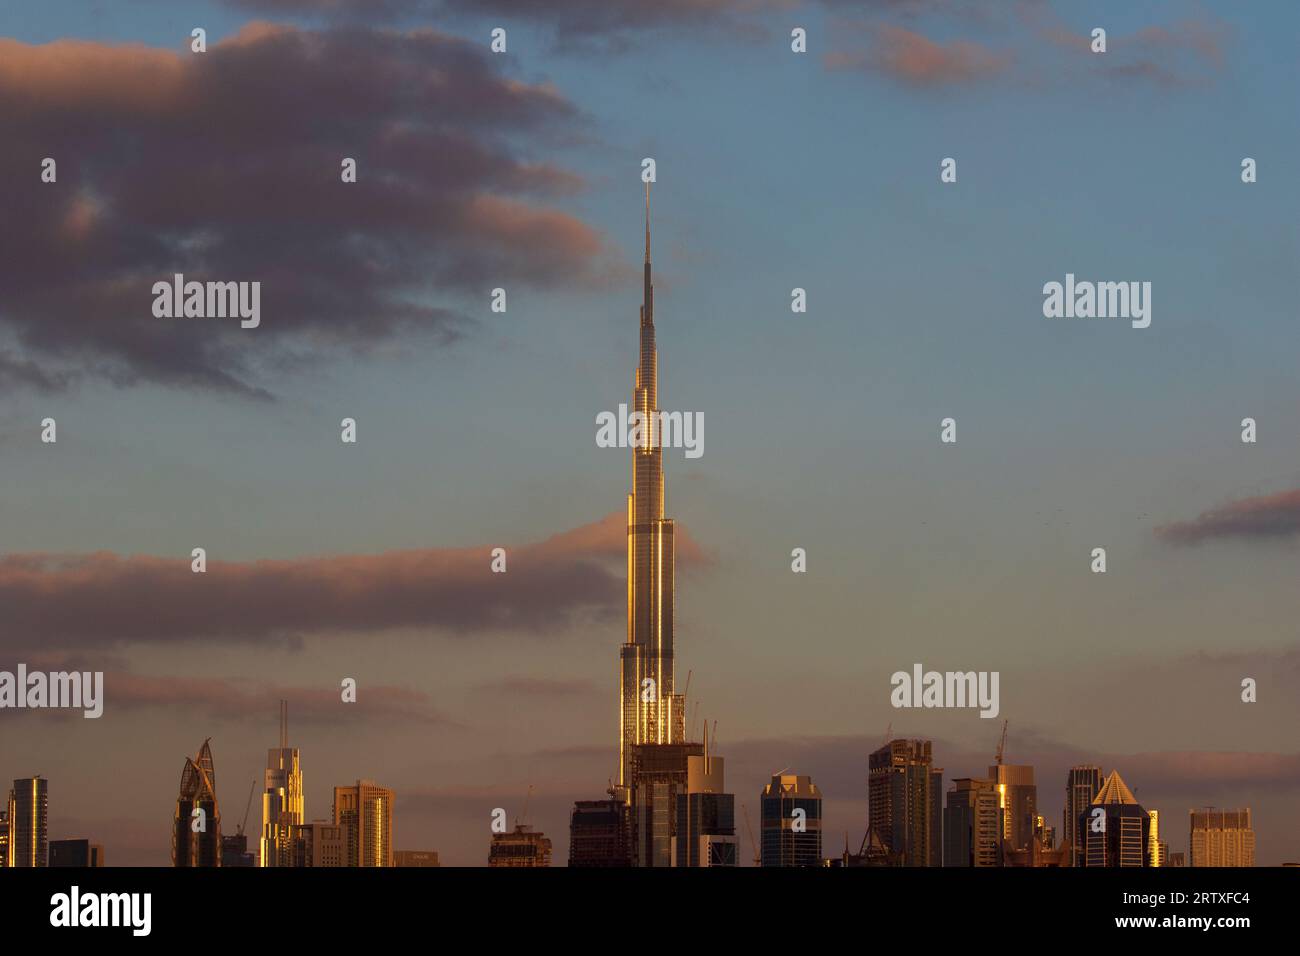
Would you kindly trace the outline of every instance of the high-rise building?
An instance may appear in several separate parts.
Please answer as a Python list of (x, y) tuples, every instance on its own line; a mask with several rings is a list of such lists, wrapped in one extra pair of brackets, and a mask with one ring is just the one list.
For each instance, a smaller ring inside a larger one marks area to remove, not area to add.
[(551, 863), (552, 841), (541, 832), (522, 824), (517, 824), (511, 833), (493, 833), (489, 857), (489, 867), (549, 867)]
[(437, 851), (396, 850), (394, 854), (394, 866), (406, 868), (436, 868), (440, 867), (439, 857)]
[(368, 780), (358, 780), (354, 786), (334, 787), (333, 808), (333, 823), (342, 826), (345, 845), (345, 865), (351, 867), (387, 867), (392, 865), (393, 791)]
[(1251, 810), (1246, 808), (1232, 810), (1208, 808), (1190, 811), (1190, 867), (1253, 867), (1255, 863), (1255, 835), (1252, 827)]
[(568, 865), (572, 867), (619, 867), (631, 865), (631, 830), (628, 803), (616, 797), (605, 800), (576, 802), (571, 816), (570, 829), (570, 843)]
[(1076, 839), (1079, 819), (1091, 805), (1094, 798), (1101, 788), (1102, 780), (1101, 768), (1093, 765), (1078, 765), (1071, 768), (1067, 776), (1063, 817), (1062, 838), (1071, 842), (1068, 866), (1082, 866), (1082, 847)]
[(989, 767), (988, 774), (999, 794), (1003, 829), (1003, 853), (1033, 850), (1035, 844), (1035, 833), (1038, 816), (1033, 766), (1003, 764), (999, 763)]
[(953, 788), (948, 791), (943, 831), (944, 867), (994, 867), (1002, 865), (1002, 816), (999, 792), (993, 780), (973, 778), (958, 778), (953, 780)]
[(248, 835), (238, 831), (235, 835), (222, 835), (222, 868), (253, 868), (258, 866), (257, 854), (248, 850)]
[(291, 865), (295, 867), (341, 867), (358, 864), (348, 862), (349, 856), (348, 828), (344, 825), (321, 820), (293, 825), (290, 832), (291, 856)]
[(0, 868), (6, 868), (10, 866), (9, 857), (10, 835), (10, 825), (8, 811), (8, 800), (0, 808)]
[(679, 867), (737, 866), (738, 850), (735, 828), (735, 795), (725, 792), (724, 758), (709, 753), (706, 728), (704, 754), (687, 756), (687, 784), (685, 790), (677, 794), (677, 817), (673, 838), (673, 865)]
[(1082, 850), (1083, 865), (1087, 867), (1145, 867), (1151, 864), (1150, 833), (1152, 818), (1138, 803), (1116, 770), (1111, 770), (1089, 808), (1080, 817), (1076, 825), (1077, 844)]
[(1164, 865), (1164, 859), (1161, 852), (1167, 853), (1167, 847), (1159, 838), (1159, 810), (1152, 809), (1147, 812), (1150, 818), (1148, 845), (1149, 858), (1148, 867), (1159, 867)]
[(88, 868), (106, 866), (103, 846), (84, 839), (54, 840), (49, 843), (49, 867), (67, 867)]
[(39, 776), (15, 779), (9, 793), (7, 813), (8, 823), (8, 866), (21, 868), (44, 867), (48, 866), (48, 780)]
[(182, 774), (174, 819), (172, 846), (173, 867), (221, 867), (223, 846), (220, 830), (220, 818), (215, 789), (215, 773), (209, 738), (204, 741), (196, 757), (186, 759)]
[(632, 747), (630, 806), (631, 840), (633, 865), (645, 867), (668, 867), (673, 865), (673, 840), (676, 833), (678, 795), (688, 792), (689, 757), (704, 755), (703, 744), (679, 742), (672, 744), (640, 744)]
[(262, 832), (260, 843), (259, 864), (263, 867), (283, 867), (292, 865), (294, 852), (292, 828), (304, 822), (304, 795), (299, 750), (288, 746), (287, 701), (282, 700), (280, 708), (280, 747), (268, 750), (267, 764), (264, 777), (265, 784), (262, 803)]
[(929, 740), (891, 740), (869, 756), (869, 802), (868, 835), (864, 842), (864, 853), (873, 833), (887, 853), (900, 854), (904, 866), (940, 866), (942, 862), (942, 769), (932, 767), (932, 745)]
[(1185, 854), (1182, 852), (1172, 852), (1168, 854), (1166, 865), (1170, 867), (1176, 867), (1180, 868), (1185, 866)]
[(760, 860), (763, 867), (791, 867), (818, 866), (822, 864), (822, 834), (823, 800), (821, 791), (808, 775), (782, 773), (773, 776), (760, 795)]
[(626, 799), (632, 798), (634, 748), (643, 745), (675, 745), (685, 741), (685, 707), (683, 697), (674, 693), (675, 523), (665, 515), (662, 445), (657, 395), (657, 364), (650, 254), (649, 187), (647, 183), (643, 301), (640, 312), (640, 352), (634, 379), (633, 412), (641, 418), (633, 437), (641, 439), (632, 448), (632, 491), (627, 498), (627, 637), (620, 653), (620, 750), (619, 785)]

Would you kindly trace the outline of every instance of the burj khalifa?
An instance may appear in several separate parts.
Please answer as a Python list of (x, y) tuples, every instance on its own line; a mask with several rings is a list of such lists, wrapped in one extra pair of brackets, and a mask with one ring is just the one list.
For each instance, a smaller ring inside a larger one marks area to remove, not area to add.
[(671, 744), (685, 741), (685, 697), (674, 693), (674, 521), (666, 517), (657, 389), (657, 370), (650, 247), (649, 186), (647, 182), (646, 201), (644, 283), (639, 329), (640, 351), (634, 378), (633, 409), (640, 414), (640, 440), (632, 448), (632, 491), (627, 498), (627, 637), (620, 654), (620, 787), (625, 794), (632, 781), (633, 746), (640, 744)]

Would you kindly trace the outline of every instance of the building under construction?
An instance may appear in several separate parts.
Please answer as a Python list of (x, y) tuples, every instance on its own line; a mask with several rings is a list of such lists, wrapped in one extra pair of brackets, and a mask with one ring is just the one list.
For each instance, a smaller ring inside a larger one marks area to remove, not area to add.
[(489, 867), (549, 867), (551, 863), (552, 841), (541, 832), (523, 824), (517, 824), (512, 832), (493, 834), (489, 857)]

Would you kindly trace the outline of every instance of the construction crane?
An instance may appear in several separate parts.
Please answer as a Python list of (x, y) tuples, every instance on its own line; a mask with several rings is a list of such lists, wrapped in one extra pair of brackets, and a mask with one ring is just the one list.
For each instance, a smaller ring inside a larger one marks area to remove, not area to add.
[(516, 827), (525, 826), (527, 825), (528, 813), (531, 796), (534, 788), (532, 784), (529, 784), (527, 791), (522, 819), (522, 823), (517, 817), (516, 822)]
[(761, 858), (758, 847), (755, 840), (747, 809), (747, 805), (742, 803), (742, 811), (753, 854), (753, 864), (756, 868), (761, 865)]
[(1009, 720), (1004, 720), (1004, 725), (1002, 729), (1001, 738), (996, 753), (996, 765), (1001, 766), (1004, 762), (1004, 756)]
[(237, 830), (238, 835), (244, 835), (248, 816), (251, 809), (251, 801), (256, 785), (256, 777), (250, 782), (250, 790), (243, 819), (240, 824)]

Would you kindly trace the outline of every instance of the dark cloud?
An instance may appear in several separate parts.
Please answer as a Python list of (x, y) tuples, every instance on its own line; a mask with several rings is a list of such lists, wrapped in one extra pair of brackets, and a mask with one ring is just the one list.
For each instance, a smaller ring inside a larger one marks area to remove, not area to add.
[[(67, 40), (35, 46), (0, 38), (0, 105), (6, 147), (0, 153), (0, 195), (8, 222), (24, 226), (0, 231), (4, 294), (0, 317), (23, 354), (0, 354), (0, 384), (60, 389), (72, 368), (122, 384), (149, 382), (267, 397), (266, 369), (332, 352), (356, 353), (394, 340), (449, 344), (473, 325), (465, 303), (486, 302), (492, 286), (595, 285), (608, 277), (604, 240), (582, 222), (543, 203), (581, 187), (577, 175), (531, 156), (582, 127), (576, 109), (551, 87), (520, 82), (502, 73), (485, 47), (423, 29), (404, 33), (346, 27), (314, 31), (255, 22), (202, 54)], [(231, 319), (159, 319), (152, 315), (152, 284), (178, 273), (202, 281), (261, 281), (261, 327), (247, 330)], [(41, 160), (48, 155), (58, 161), (58, 182), (40, 182)], [(357, 159), (358, 183), (341, 183), (342, 158)]]
[[(435, 549), (228, 563), (209, 553), (206, 573), (192, 573), (190, 557), (121, 556), (106, 552), (81, 555), (17, 554), (0, 557), (0, 604), (5, 614), (0, 650), (52, 647), (89, 649), (200, 638), (210, 642), (247, 643), (321, 633), (358, 633), (420, 627), (467, 635), (489, 631), (548, 632), (586, 620), (613, 621), (623, 615), (626, 531), (622, 512), (537, 543), (507, 549), (507, 573), (491, 572), (491, 548)], [(686, 533), (678, 532), (678, 561), (685, 565), (703, 558)]]
[(1168, 524), (1155, 528), (1154, 533), (1165, 542), (1180, 545), (1191, 545), (1214, 539), (1237, 538), (1252, 540), (1282, 540), (1300, 535), (1300, 488), (1271, 495), (1254, 497), (1234, 501), (1203, 513), (1193, 520)]

